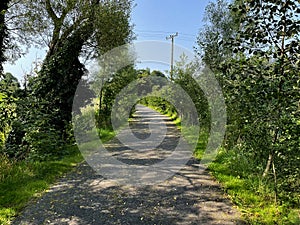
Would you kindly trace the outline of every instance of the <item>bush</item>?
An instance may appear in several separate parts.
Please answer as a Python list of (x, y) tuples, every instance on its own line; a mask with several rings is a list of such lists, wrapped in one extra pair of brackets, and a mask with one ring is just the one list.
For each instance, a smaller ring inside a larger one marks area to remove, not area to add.
[(56, 116), (52, 113), (49, 113), (43, 104), (38, 104), (32, 99), (23, 99), (18, 106), (19, 106), (18, 113), (18, 117), (14, 120), (4, 148), (2, 150), (9, 158), (13, 158), (18, 160), (22, 160), (26, 159), (43, 161), (49, 159), (56, 159), (66, 154), (62, 151), (62, 147), (66, 144), (64, 140), (71, 139), (68, 137), (71, 133), (69, 130), (67, 135), (52, 124), (52, 119)]
[(63, 148), (62, 150), (63, 142), (59, 134), (55, 129), (51, 128), (40, 128), (32, 127), (31, 129), (27, 131), (23, 139), (25, 143), (28, 143), (22, 148), (26, 148), (23, 150), (29, 149), (28, 154), (28, 159), (31, 160), (37, 160), (42, 161), (55, 158), (60, 157), (63, 155)]
[(20, 142), (14, 142), (13, 140), (14, 138), (12, 133), (10, 140), (3, 151), (6, 154), (11, 158), (14, 158), (20, 160), (26, 159), (30, 160), (34, 160), (43, 161), (49, 159), (53, 159), (58, 158), (64, 155), (62, 148), (64, 144), (63, 140), (62, 140), (60, 135), (55, 129), (46, 127), (44, 128), (33, 126), (24, 131), (25, 135), (22, 138)]

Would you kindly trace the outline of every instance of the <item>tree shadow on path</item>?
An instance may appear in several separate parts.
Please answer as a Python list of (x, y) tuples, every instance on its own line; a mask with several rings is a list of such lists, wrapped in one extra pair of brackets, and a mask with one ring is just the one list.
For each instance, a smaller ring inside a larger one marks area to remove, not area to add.
[[(178, 172), (163, 182), (153, 185), (143, 186), (121, 185), (113, 180), (107, 179), (95, 172), (87, 163), (83, 163), (74, 171), (68, 174), (53, 186), (39, 199), (25, 208), (21, 215), (13, 221), (12, 225), (32, 224), (30, 225), (51, 224), (86, 225), (90, 224), (101, 225), (136, 225), (140, 224), (173, 225), (207, 224), (211, 225), (218, 224), (245, 224), (240, 218), (240, 214), (223, 193), (218, 183), (214, 181), (198, 160), (191, 158)], [(110, 142), (110, 151), (112, 155), (125, 163), (140, 165), (151, 165), (162, 160), (174, 150), (170, 146), (175, 146), (179, 137), (177, 127), (167, 122), (167, 133), (166, 137), (157, 149), (151, 151), (137, 152), (123, 146), (115, 139)], [(147, 135), (147, 126), (143, 124), (137, 123), (130, 128), (137, 131), (140, 136)], [(151, 116), (151, 112), (148, 112), (147, 116)]]
[(154, 186), (136, 187), (125, 185), (121, 186), (114, 182), (96, 174), (90, 166), (85, 163), (79, 166), (75, 172), (69, 174), (50, 189), (41, 199), (27, 207), (21, 215), (12, 224), (16, 225), (23, 224), (79, 224), (77, 225), (97, 224), (101, 225), (124, 224), (128, 225), (139, 224), (196, 224), (245, 224), (239, 219), (240, 214), (224, 196), (219, 186), (210, 176), (207, 172), (197, 173), (199, 169), (199, 162), (192, 158), (182, 170), (173, 177), (162, 183)]

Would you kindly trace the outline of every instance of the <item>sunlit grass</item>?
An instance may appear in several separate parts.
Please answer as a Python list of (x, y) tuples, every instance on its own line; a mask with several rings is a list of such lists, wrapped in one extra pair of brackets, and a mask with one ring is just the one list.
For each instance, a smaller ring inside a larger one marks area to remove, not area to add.
[[(58, 161), (36, 162), (11, 162), (8, 169), (4, 170), (3, 167), (1, 171), (0, 190), (0, 224), (9, 224), (10, 220), (23, 208), (30, 199), (40, 196), (56, 179), (74, 168), (77, 164), (83, 160), (83, 159), (79, 151), (74, 147), (74, 149), (72, 154)], [(6, 157), (2, 156), (0, 161), (8, 161)]]
[[(18, 214), (30, 200), (41, 196), (49, 187), (52, 184), (60, 177), (74, 169), (79, 163), (83, 161), (83, 156), (76, 146), (67, 147), (64, 149), (70, 153), (60, 160), (38, 162), (24, 161), (18, 162), (9, 159), (3, 155), (0, 155), (0, 225), (8, 225), (13, 218), (18, 215)], [(112, 138), (115, 135), (113, 131), (109, 130), (103, 130), (99, 133), (101, 138), (102, 142), (106, 142)], [(88, 143), (86, 147), (92, 147), (100, 142), (95, 143)]]
[[(299, 209), (292, 209), (284, 205), (276, 205), (274, 199), (274, 192), (267, 182), (262, 180), (259, 175), (251, 174), (244, 174), (240, 171), (247, 166), (243, 162), (232, 164), (233, 154), (229, 151), (227, 152), (221, 149), (221, 150), (215, 161), (209, 165), (209, 169), (214, 177), (222, 184), (223, 188), (230, 198), (239, 208), (242, 213), (244, 219), (248, 221), (251, 224), (259, 225), (264, 224), (270, 225), (277, 224), (300, 224), (300, 213)], [(247, 168), (243, 169), (247, 171)]]
[[(251, 165), (246, 157), (237, 155), (234, 151), (227, 151), (224, 149), (220, 149), (218, 155), (212, 154), (211, 160), (205, 151), (208, 139), (209, 132), (200, 130), (199, 137), (194, 154), (197, 159), (204, 159), (209, 162), (208, 167), (213, 176), (220, 182), (228, 196), (235, 205), (237, 205), (242, 214), (242, 216), (249, 224), (258, 225), (272, 225), (276, 224), (287, 225), (300, 225), (300, 209), (293, 209), (283, 204), (281, 205), (275, 204), (274, 197), (274, 189), (265, 181), (260, 178), (260, 174), (251, 174)], [(170, 117), (175, 123), (184, 134), (185, 139), (189, 142), (194, 141), (197, 137), (194, 127), (182, 127), (181, 121), (176, 113), (168, 112), (164, 111), (157, 107), (149, 106), (157, 111)]]
[(181, 132), (186, 141), (193, 146), (195, 146), (194, 152), (194, 156), (198, 159), (201, 159), (205, 151), (207, 143), (208, 137), (208, 132), (202, 130), (197, 127), (192, 125), (186, 126), (184, 126), (177, 112), (171, 111), (163, 110), (159, 107), (150, 105), (145, 105), (148, 107), (164, 115), (168, 116)]
[(111, 129), (102, 129), (100, 130), (99, 131), (99, 136), (101, 140), (103, 143), (107, 142), (113, 138), (116, 134), (115, 131), (114, 131)]

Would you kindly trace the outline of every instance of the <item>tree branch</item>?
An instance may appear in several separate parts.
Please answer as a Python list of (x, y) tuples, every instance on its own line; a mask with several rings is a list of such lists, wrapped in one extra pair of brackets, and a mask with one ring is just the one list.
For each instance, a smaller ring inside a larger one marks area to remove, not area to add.
[(55, 25), (57, 23), (59, 18), (57, 16), (53, 10), (51, 5), (50, 0), (46, 0), (45, 5), (46, 3), (46, 8), (47, 12), (53, 21)]
[(260, 0), (260, 4), (263, 20), (263, 22), (271, 39), (271, 40), (275, 45), (276, 46), (280, 49), (280, 45), (279, 44), (275, 39), (273, 35), (269, 29), (266, 28), (268, 27), (267, 22), (265, 16), (266, 15), (268, 14), (264, 11), (263, 4), (262, 0)]

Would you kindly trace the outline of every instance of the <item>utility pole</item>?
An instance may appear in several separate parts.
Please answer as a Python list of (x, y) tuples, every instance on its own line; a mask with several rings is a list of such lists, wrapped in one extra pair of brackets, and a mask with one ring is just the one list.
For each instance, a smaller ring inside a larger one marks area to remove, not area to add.
[(166, 40), (170, 40), (170, 38), (172, 42), (171, 51), (171, 63), (170, 76), (171, 82), (173, 79), (173, 65), (174, 49), (174, 39), (177, 35), (178, 37), (178, 32), (175, 33), (177, 34), (173, 34), (171, 35), (166, 37)]

